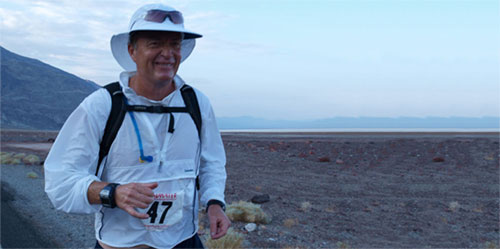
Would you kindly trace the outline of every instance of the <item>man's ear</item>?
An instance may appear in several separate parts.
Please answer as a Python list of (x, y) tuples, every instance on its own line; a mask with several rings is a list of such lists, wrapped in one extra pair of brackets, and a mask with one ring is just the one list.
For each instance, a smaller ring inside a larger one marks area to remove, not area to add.
[(128, 51), (130, 56), (134, 62), (136, 62), (135, 55), (135, 49), (133, 45), (129, 43), (128, 46)]

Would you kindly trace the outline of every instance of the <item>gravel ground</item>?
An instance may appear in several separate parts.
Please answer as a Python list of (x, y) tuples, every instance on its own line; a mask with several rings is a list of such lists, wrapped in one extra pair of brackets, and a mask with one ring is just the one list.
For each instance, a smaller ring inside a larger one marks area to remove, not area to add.
[[(233, 222), (233, 228), (245, 234), (246, 245), (252, 248), (484, 248), (492, 243), (498, 246), (499, 234), (499, 184), (500, 158), (498, 134), (390, 134), (386, 135), (368, 134), (289, 134), (285, 135), (261, 134), (223, 134), (228, 160), (227, 167), (228, 175), (226, 198), (228, 203), (251, 199), (254, 195), (270, 194), (270, 201), (261, 205), (263, 210), (272, 217), (272, 222), (264, 226), (259, 225), (255, 232), (245, 233), (242, 222)], [(32, 225), (34, 229), (59, 247), (70, 248), (92, 248), (95, 243), (93, 224), (94, 215), (76, 215), (54, 210), (43, 190), (43, 174), (41, 165), (1, 165), (2, 189), (12, 194), (8, 199), (10, 205)], [(7, 133), (2, 130), (2, 151), (35, 153), (43, 159), (47, 152), (24, 146), (8, 146), (8, 142), (17, 143), (46, 142), (57, 133), (15, 132)], [(39, 177), (34, 179), (27, 177), (28, 172), (36, 172)], [(307, 202), (311, 204), (307, 209), (302, 205)]]

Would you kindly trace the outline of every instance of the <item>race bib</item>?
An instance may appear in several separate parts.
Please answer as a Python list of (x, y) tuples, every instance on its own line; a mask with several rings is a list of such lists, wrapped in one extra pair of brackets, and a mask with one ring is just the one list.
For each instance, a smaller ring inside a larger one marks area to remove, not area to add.
[(140, 209), (140, 212), (147, 213), (150, 217), (146, 219), (141, 220), (147, 230), (161, 231), (178, 222), (182, 219), (182, 209), (183, 205), (184, 191), (177, 191), (179, 192), (167, 193), (155, 193), (154, 199), (148, 208), (144, 209)]

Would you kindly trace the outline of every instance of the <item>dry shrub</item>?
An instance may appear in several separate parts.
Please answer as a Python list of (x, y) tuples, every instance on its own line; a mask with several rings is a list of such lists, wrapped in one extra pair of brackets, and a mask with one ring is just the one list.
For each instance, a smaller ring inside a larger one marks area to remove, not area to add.
[(38, 174), (34, 172), (28, 172), (27, 175), (28, 179), (29, 178), (35, 179), (38, 178)]
[(230, 249), (237, 248), (243, 248), (242, 246), (244, 239), (244, 235), (240, 233), (236, 232), (231, 228), (229, 228), (226, 234), (226, 235), (221, 238), (214, 240), (208, 235), (205, 236), (204, 239), (205, 240), (204, 245), (205, 247), (210, 249), (221, 248), (226, 248)]
[(0, 151), (0, 156), (3, 157), (8, 155), (12, 155), (12, 153), (8, 152), (6, 152), (2, 151), (1, 153)]
[(30, 165), (38, 164), (40, 162), (40, 158), (38, 156), (31, 154), (26, 156), (22, 159), (23, 163)]
[(489, 241), (485, 243), (484, 246), (485, 249), (499, 249), (499, 248), (498, 244), (494, 241)]
[(347, 243), (339, 241), (338, 243), (337, 241), (337, 248), (342, 249), (351, 249), (351, 248)]
[(297, 219), (287, 218), (289, 219), (285, 219), (283, 223), (284, 226), (288, 228), (290, 228), (294, 226), (298, 223), (298, 220)]
[(26, 153), (19, 153), (1, 152), (0, 155), (1, 160), (1, 164), (4, 164), (15, 165), (23, 163), (28, 164), (36, 164), (40, 162), (40, 158), (38, 156), (31, 154), (27, 155)]
[(18, 153), (14, 155), (13, 154), (13, 158), (20, 159), (22, 159), (27, 156), (25, 153)]
[(1, 163), (4, 164), (10, 164), (7, 162), (10, 162), (13, 153), (3, 152), (1, 152), (0, 155)]
[(238, 203), (233, 203), (228, 206), (226, 211), (226, 215), (233, 221), (239, 221), (249, 223), (263, 224), (267, 224), (272, 220), (260, 207), (260, 205), (247, 202), (243, 201), (239, 201)]
[(454, 212), (458, 210), (460, 208), (460, 204), (456, 201), (452, 201), (454, 202), (450, 202), (449, 205), (449, 210)]
[(335, 206), (333, 206), (325, 208), (325, 211), (329, 213), (334, 213), (336, 209)]
[(205, 232), (205, 226), (204, 228), (205, 220), (205, 211), (201, 208), (198, 212), (198, 221), (199, 219), (198, 226), (198, 234), (204, 234)]
[(307, 202), (302, 202), (301, 204), (300, 211), (304, 212), (308, 212), (311, 209), (312, 205), (310, 202), (306, 201)]
[(3, 151), (0, 155), (1, 160), (1, 164), (7, 164), (12, 165), (21, 164), (21, 160), (18, 157), (19, 154), (4, 152)]

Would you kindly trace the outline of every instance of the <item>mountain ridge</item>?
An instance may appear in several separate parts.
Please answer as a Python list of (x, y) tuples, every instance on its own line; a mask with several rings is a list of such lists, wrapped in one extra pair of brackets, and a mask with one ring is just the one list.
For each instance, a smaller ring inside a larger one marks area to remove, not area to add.
[(85, 97), (101, 87), (91, 81), (82, 79), (73, 74), (69, 73), (45, 63), (39, 60), (16, 54), (0, 46), (1, 64), (1, 129), (57, 130), (60, 129), (66, 119)]

